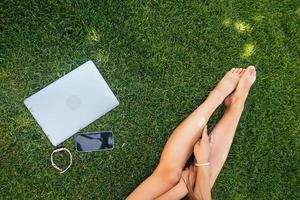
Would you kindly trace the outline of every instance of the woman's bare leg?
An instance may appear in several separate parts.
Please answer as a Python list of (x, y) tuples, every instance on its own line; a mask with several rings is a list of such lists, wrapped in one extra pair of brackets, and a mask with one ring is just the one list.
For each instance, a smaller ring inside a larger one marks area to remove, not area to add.
[(223, 116), (212, 131), (211, 134), (212, 143), (212, 147), (210, 157), (210, 180), (211, 186), (212, 188), (226, 160), (234, 137), (236, 129), (244, 107), (244, 104), (248, 95), (250, 89), (256, 78), (256, 72), (254, 67), (251, 66), (246, 69), (242, 75), (235, 92), (226, 99), (225, 100), (225, 104), (227, 108)]
[(156, 198), (167, 191), (179, 181), (183, 168), (192, 151), (194, 145), (201, 135), (203, 127), (216, 109), (223, 101), (236, 87), (239, 80), (242, 69), (240, 68), (234, 68), (228, 71), (213, 91), (212, 90), (205, 101), (174, 130), (167, 142), (162, 152), (159, 164), (151, 176), (149, 177), (133, 191), (127, 199), (152, 199)]

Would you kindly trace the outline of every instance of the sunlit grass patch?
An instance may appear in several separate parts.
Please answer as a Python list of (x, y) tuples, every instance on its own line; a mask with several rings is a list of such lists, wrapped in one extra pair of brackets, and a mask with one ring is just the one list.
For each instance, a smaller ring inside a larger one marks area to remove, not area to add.
[(93, 28), (88, 32), (88, 40), (91, 42), (99, 42), (101, 38), (101, 34), (97, 31), (95, 30), (97, 29)]
[(255, 48), (254, 44), (251, 42), (250, 43), (246, 43), (243, 47), (243, 49), (241, 55), (242, 58), (247, 58), (251, 56), (254, 52)]
[(265, 17), (262, 15), (255, 15), (254, 17), (253, 15), (253, 20), (257, 22), (258, 22), (262, 21)]
[(244, 21), (239, 21), (239, 20), (235, 22), (234, 25), (235, 29), (240, 33), (246, 32), (251, 30), (251, 28), (250, 24), (249, 24)]
[(300, 7), (298, 7), (296, 11), (297, 15), (299, 15), (300, 17)]
[(97, 62), (104, 64), (108, 62), (109, 60), (109, 54), (108, 52), (103, 50), (100, 50), (93, 55), (93, 56)]
[(225, 27), (229, 27), (231, 25), (232, 21), (230, 18), (226, 18), (222, 21), (224, 22), (222, 22)]

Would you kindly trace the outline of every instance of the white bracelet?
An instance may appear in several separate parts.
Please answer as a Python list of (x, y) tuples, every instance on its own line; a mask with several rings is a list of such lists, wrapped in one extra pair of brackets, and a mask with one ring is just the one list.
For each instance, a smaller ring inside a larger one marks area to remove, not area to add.
[[(65, 172), (69, 169), (72, 164), (72, 155), (70, 151), (66, 148), (62, 147), (62, 148), (55, 149), (51, 154), (51, 163), (54, 168), (58, 170), (60, 174), (64, 173)], [(55, 164), (53, 160), (53, 157), (54, 153), (60, 152), (61, 151), (66, 151), (69, 155), (69, 165), (64, 169), (62, 169)]]
[(197, 167), (208, 166), (211, 164), (208, 162), (206, 163), (195, 163), (196, 168)]

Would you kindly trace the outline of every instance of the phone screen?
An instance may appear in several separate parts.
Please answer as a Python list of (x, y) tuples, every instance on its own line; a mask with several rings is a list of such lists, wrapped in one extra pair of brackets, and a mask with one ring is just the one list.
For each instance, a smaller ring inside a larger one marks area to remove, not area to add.
[(96, 132), (84, 134), (77, 134), (75, 137), (75, 143), (77, 151), (84, 152), (89, 152), (103, 150), (109, 150), (113, 149), (114, 143), (113, 135), (112, 132), (108, 131), (106, 132)]

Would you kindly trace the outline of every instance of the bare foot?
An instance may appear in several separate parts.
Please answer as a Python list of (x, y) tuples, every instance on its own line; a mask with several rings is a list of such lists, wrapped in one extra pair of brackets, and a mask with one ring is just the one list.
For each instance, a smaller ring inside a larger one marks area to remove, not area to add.
[[(224, 103), (227, 108), (230, 104), (231, 104), (233, 95), (234, 93), (234, 91), (224, 99)], [(242, 69), (242, 72), (240, 74), (240, 79), (244, 73), (246, 70), (247, 69)]]
[(224, 95), (224, 98), (234, 91), (235, 90), (240, 79), (241, 73), (242, 75), (243, 69), (241, 68), (232, 68), (231, 70), (227, 72), (218, 84), (214, 90), (221, 92), (222, 95)]
[(256, 78), (256, 71), (254, 66), (249, 66), (247, 69), (242, 72), (242, 75), (234, 93), (225, 98), (224, 102), (227, 107), (231, 105), (233, 103), (235, 103), (243, 105), (246, 100), (247, 97), (250, 89), (253, 83), (255, 82)]

